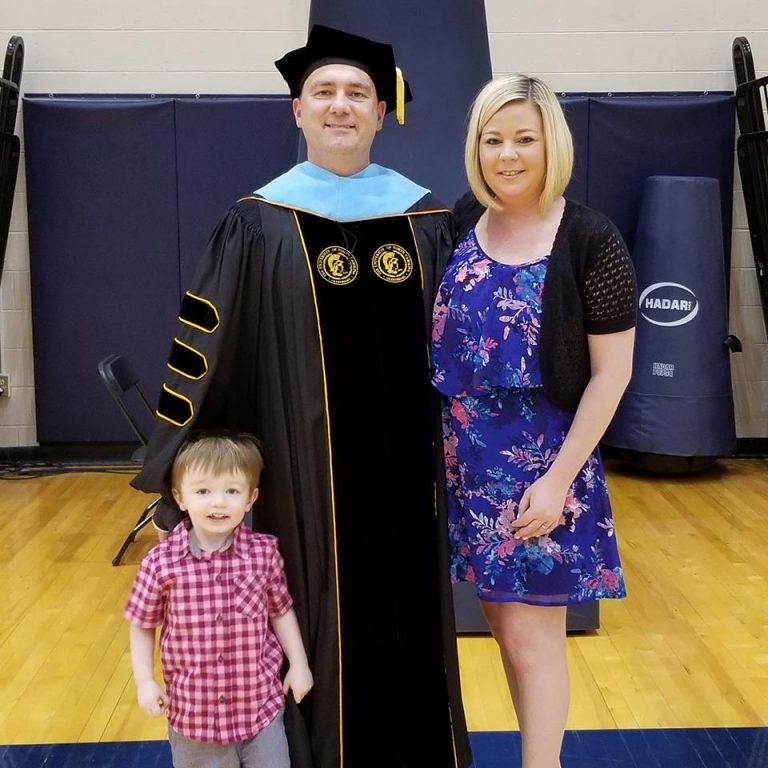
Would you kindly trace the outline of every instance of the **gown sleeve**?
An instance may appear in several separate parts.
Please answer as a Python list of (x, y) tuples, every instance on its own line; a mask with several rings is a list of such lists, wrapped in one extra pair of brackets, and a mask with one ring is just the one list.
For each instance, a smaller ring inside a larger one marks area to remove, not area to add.
[(453, 212), (453, 227), (454, 244), (459, 243), (466, 235), (473, 226), (475, 226), (480, 217), (485, 210), (484, 206), (479, 202), (470, 190), (456, 201)]
[(423, 286), (425, 317), (428, 339), (431, 333), (431, 328), (433, 304), (443, 273), (453, 251), (453, 243), (452, 220), (449, 212), (430, 192), (411, 211), (428, 210), (432, 212), (427, 215), (415, 215), (410, 217), (423, 271)]
[(252, 201), (242, 201), (231, 208), (213, 232), (192, 284), (183, 294), (178, 326), (172, 341), (165, 378), (158, 404), (156, 424), (150, 439), (142, 470), (130, 484), (137, 489), (162, 494), (166, 504), (176, 507), (170, 500), (170, 470), (176, 453), (191, 429), (221, 428), (246, 431), (252, 422), (255, 399), (256, 340), (259, 320), (259, 289), (264, 250), (258, 204)]

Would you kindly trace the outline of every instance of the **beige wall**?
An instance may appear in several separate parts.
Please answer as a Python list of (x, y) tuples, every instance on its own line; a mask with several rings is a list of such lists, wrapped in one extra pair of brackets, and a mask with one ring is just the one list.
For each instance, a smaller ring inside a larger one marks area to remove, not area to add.
[[(271, 64), (285, 51), (300, 44), (305, 34), (310, 0), (196, 0), (154, 0), (99, 0), (98, 4), (81, 0), (3, 0), (0, 9), (0, 45), (13, 34), (22, 34), (27, 48), (22, 90), (29, 92), (284, 93), (284, 85)], [(542, 75), (558, 91), (732, 90), (730, 50), (733, 37), (746, 34), (754, 50), (758, 76), (768, 74), (768, 5), (762, 0), (647, 0), (642, 4), (603, 0), (541, 0), (535, 4), (486, 0), (494, 73), (521, 71)], [(11, 375), (12, 399), (0, 401), (0, 447), (35, 444), (33, 369), (25, 186), (23, 173), (18, 181), (0, 300), (0, 368)], [(731, 328), (744, 341), (745, 353), (732, 359), (739, 437), (768, 437), (768, 345), (763, 327), (740, 186), (737, 177), (734, 213)], [(16, 132), (22, 130), (20, 114)]]

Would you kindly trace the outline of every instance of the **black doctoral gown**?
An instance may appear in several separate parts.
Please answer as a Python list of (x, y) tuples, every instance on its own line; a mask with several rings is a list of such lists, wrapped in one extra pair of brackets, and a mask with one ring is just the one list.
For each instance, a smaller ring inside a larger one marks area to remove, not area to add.
[(404, 214), (341, 223), (253, 196), (236, 203), (213, 233), (193, 285), (185, 294), (158, 409), (160, 418), (135, 487), (168, 495), (168, 475), (173, 458), (189, 429), (222, 427), (253, 432), (263, 443), (266, 466), (254, 515), (254, 528), (277, 535), (316, 686), (298, 708), (289, 696), (286, 719), (293, 768), (468, 768), (471, 760), (460, 693), (447, 552), (443, 464), (436, 399), (429, 385), (428, 337), (434, 293), (452, 246), (448, 213), (428, 194)]

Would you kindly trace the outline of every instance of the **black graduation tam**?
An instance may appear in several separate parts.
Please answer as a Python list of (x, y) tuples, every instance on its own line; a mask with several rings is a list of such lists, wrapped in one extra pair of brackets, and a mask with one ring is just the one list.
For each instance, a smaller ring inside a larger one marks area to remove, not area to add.
[(310, 31), (306, 45), (288, 53), (274, 64), (288, 84), (292, 98), (299, 97), (304, 82), (311, 72), (323, 65), (334, 63), (343, 63), (355, 66), (366, 72), (375, 83), (378, 99), (386, 102), (386, 113), (396, 109), (398, 122), (404, 122), (404, 104), (413, 99), (408, 83), (403, 79), (401, 71), (395, 65), (394, 51), (391, 45), (375, 41), (323, 25), (314, 25)]

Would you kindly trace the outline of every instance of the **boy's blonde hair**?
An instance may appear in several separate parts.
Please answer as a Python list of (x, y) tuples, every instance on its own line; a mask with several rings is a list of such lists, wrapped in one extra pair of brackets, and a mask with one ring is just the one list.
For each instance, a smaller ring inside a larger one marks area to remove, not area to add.
[(513, 101), (527, 101), (537, 106), (541, 115), (543, 127), (546, 165), (544, 187), (539, 199), (539, 210), (545, 212), (553, 202), (562, 195), (571, 177), (573, 166), (573, 143), (571, 133), (559, 102), (550, 88), (540, 79), (522, 74), (513, 74), (492, 80), (483, 87), (475, 98), (470, 112), (465, 150), (465, 166), (468, 182), (477, 200), (485, 207), (499, 210), (501, 207), (483, 176), (479, 158), (479, 144), (481, 133), (488, 122), (499, 109)]
[(171, 473), (171, 487), (178, 490), (185, 474), (191, 470), (210, 471), (217, 475), (231, 473), (242, 473), (247, 479), (251, 490), (257, 488), (264, 465), (260, 443), (257, 438), (247, 433), (232, 433), (221, 431), (201, 431), (192, 433), (181, 447), (174, 461)]

